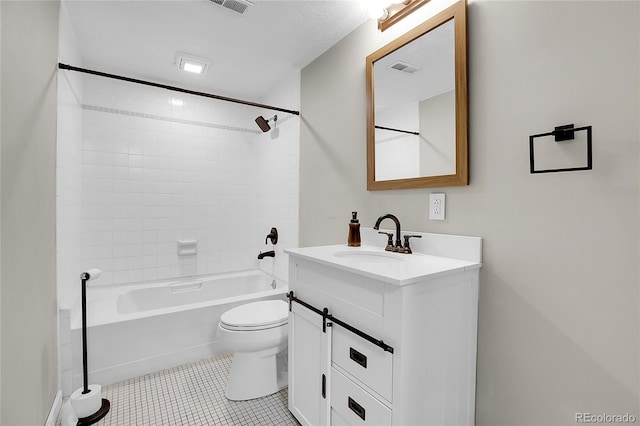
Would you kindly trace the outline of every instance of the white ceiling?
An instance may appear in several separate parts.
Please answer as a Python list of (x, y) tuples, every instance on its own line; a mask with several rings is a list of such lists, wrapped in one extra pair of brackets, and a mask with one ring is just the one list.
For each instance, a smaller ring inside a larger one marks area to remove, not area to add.
[[(254, 5), (241, 15), (204, 0), (65, 0), (65, 7), (77, 39), (84, 64), (69, 64), (111, 73), (247, 100), (259, 102), (281, 81), (309, 63), (368, 19), (364, 0), (279, 0), (254, 0)], [(209, 58), (212, 64), (204, 75), (195, 75), (178, 69), (173, 65), (177, 50)]]

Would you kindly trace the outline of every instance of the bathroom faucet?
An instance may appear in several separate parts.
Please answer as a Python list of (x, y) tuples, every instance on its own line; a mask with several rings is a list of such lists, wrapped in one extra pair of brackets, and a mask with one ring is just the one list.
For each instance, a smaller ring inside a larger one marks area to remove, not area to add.
[(265, 257), (275, 257), (275, 253), (272, 249), (271, 251), (261, 252), (259, 254), (257, 258), (260, 260), (261, 260)]
[(390, 251), (398, 251), (403, 248), (401, 241), (401, 226), (399, 221), (397, 217), (391, 214), (386, 214), (379, 217), (376, 222), (373, 229), (378, 230), (381, 222), (385, 219), (389, 219), (393, 220), (396, 226), (396, 235), (395, 248), (388, 244), (385, 250)]

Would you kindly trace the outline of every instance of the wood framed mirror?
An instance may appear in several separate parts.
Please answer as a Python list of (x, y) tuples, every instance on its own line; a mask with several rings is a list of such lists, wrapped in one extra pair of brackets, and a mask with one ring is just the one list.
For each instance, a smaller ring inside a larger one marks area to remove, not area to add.
[(468, 185), (468, 132), (466, 4), (464, 0), (448, 8), (370, 55), (366, 59), (367, 115), (367, 190), (381, 190)]

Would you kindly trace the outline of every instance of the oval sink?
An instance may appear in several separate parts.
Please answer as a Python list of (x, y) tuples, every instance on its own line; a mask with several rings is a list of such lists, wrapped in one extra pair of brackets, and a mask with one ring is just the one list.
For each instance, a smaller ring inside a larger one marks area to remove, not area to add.
[(398, 256), (402, 256), (390, 253), (374, 251), (365, 251), (350, 250), (346, 251), (335, 252), (333, 255), (337, 257), (347, 259), (370, 263), (387, 263), (400, 262), (404, 261), (404, 258)]

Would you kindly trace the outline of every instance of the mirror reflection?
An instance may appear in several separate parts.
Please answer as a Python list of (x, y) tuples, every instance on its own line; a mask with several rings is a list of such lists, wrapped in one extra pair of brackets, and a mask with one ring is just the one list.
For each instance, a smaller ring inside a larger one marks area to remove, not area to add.
[(467, 161), (467, 99), (466, 76), (466, 2), (460, 2), (370, 55), (367, 59), (368, 130), (368, 190), (463, 185), (468, 184)]
[(455, 174), (455, 102), (454, 20), (446, 23), (374, 63), (375, 107), (375, 147), (376, 151), (375, 180), (387, 180), (451, 174)]

